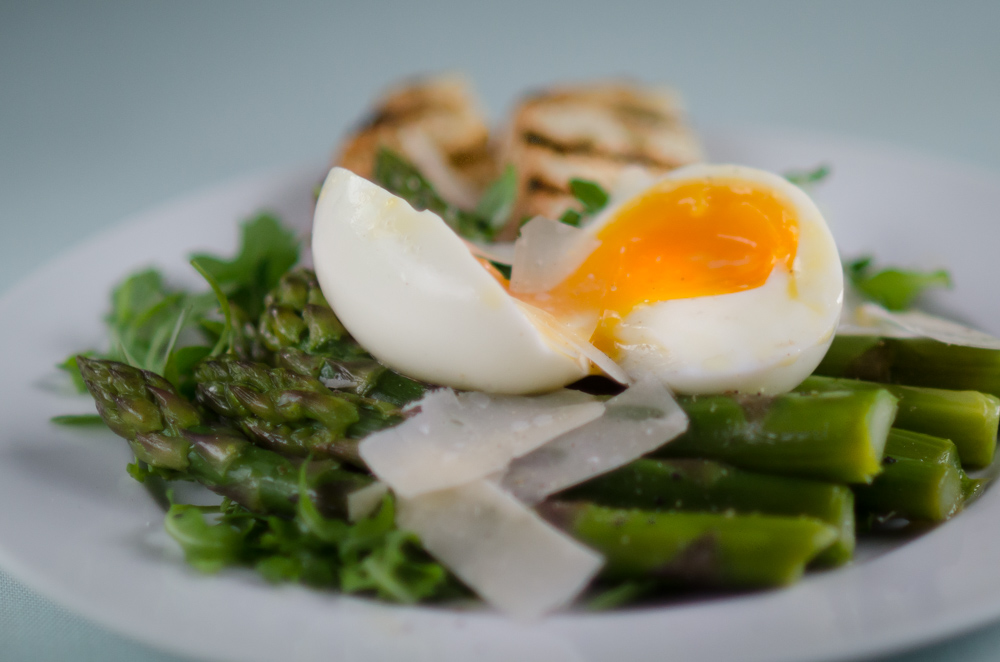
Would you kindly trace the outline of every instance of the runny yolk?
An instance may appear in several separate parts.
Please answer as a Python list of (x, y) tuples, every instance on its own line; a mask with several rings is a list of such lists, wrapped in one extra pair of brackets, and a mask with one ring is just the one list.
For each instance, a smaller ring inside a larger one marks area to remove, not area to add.
[(596, 312), (601, 321), (592, 341), (605, 351), (613, 350), (612, 328), (636, 306), (659, 301), (733, 293), (762, 286), (776, 265), (781, 264), (790, 270), (798, 245), (798, 222), (791, 204), (767, 189), (749, 182), (717, 178), (679, 183), (663, 181), (621, 208), (596, 236), (602, 243), (573, 274), (545, 295), (530, 297), (530, 302), (560, 317), (585, 311)]

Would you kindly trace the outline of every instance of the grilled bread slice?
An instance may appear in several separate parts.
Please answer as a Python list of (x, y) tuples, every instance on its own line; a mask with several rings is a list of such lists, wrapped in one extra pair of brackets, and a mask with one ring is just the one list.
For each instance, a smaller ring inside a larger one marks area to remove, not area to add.
[(455, 76), (439, 76), (409, 81), (387, 91), (360, 126), (346, 138), (334, 162), (366, 178), (372, 178), (375, 156), (379, 148), (385, 146), (401, 154), (415, 165), (446, 200), (460, 207), (473, 207), (482, 190), (495, 176), (497, 169), (489, 141), (489, 131), (486, 119), (469, 86), (463, 78)]
[(552, 88), (527, 98), (515, 108), (501, 142), (501, 162), (514, 164), (518, 172), (519, 196), (511, 221), (503, 234), (508, 238), (515, 236), (521, 220), (537, 215), (556, 219), (568, 208), (580, 208), (569, 190), (569, 179), (576, 178), (592, 180), (609, 189), (614, 187), (621, 172), (626, 166), (640, 166), (655, 175), (703, 159), (699, 139), (687, 123), (677, 95), (667, 89), (620, 82), (608, 82)]

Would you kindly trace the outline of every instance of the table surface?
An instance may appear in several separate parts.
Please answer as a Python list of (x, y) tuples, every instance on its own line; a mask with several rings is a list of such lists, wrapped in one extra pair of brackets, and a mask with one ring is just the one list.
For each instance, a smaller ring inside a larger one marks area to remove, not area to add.
[[(1000, 170), (1000, 38), (1000, 2), (701, 2), (675, 6), (659, 1), (561, 2), (514, 0), (486, 5), (468, 2), (264, 3), (218, 0), (214, 2), (0, 2), (0, 225), (0, 293), (71, 246), (138, 211), (172, 197), (255, 170), (322, 159), (382, 86), (408, 74), (461, 69), (474, 80), (495, 119), (523, 91), (552, 81), (625, 75), (679, 87), (699, 125), (774, 126), (856, 137)], [(48, 601), (0, 569), (0, 660), (167, 661), (180, 660), (100, 628)], [(1000, 624), (888, 659), (901, 662), (1000, 660)]]

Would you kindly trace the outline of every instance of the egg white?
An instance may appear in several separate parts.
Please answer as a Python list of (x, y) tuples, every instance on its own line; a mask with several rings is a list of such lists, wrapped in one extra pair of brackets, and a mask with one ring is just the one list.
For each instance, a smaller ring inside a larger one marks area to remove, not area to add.
[(774, 173), (741, 166), (699, 164), (681, 168), (654, 182), (642, 182), (637, 186), (633, 177), (626, 195), (616, 194), (610, 206), (585, 229), (595, 234), (615, 219), (620, 208), (651, 185), (666, 181), (682, 183), (715, 179), (744, 181), (779, 195), (793, 208), (799, 227), (798, 246), (791, 271), (778, 264), (762, 287), (733, 293), (656, 302), (638, 306), (621, 320), (614, 330), (616, 349), (612, 356), (634, 380), (652, 374), (678, 393), (695, 394), (730, 392), (775, 394), (790, 390), (808, 376), (821, 361), (833, 339), (843, 304), (843, 273), (836, 244), (823, 217), (811, 198), (802, 190)]
[(314, 216), (312, 247), (316, 273), (324, 295), (348, 331), (375, 357), (389, 367), (414, 378), (455, 388), (502, 393), (530, 393), (554, 390), (590, 373), (590, 361), (565, 343), (539, 330), (528, 318), (520, 306), (472, 255), (466, 245), (438, 216), (429, 211), (417, 212), (404, 200), (343, 168), (333, 168), (323, 185)]

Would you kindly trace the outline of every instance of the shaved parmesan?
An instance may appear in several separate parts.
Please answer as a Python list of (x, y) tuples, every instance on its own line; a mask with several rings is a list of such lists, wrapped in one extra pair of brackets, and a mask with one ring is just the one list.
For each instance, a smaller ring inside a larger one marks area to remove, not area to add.
[(448, 163), (445, 156), (426, 132), (416, 126), (400, 131), (399, 136), (402, 152), (420, 172), (437, 190), (444, 199), (458, 207), (471, 208), (475, 206), (479, 197), (476, 191), (460, 178)]
[(841, 336), (877, 336), (885, 338), (913, 338), (918, 336), (903, 329), (889, 324), (880, 324), (864, 325), (842, 322), (836, 329), (836, 335)]
[(864, 296), (846, 279), (844, 285), (844, 302), (841, 317), (836, 331), (836, 335), (861, 335), (899, 338), (916, 337), (913, 333), (907, 331), (900, 327), (873, 317), (866, 312), (867, 306), (876, 304), (868, 304)]
[(402, 528), (416, 533), (427, 551), (459, 577), (481, 597), (496, 608), (518, 618), (535, 618), (569, 603), (584, 589), (603, 564), (602, 557), (543, 520), (534, 512), (490, 481), (479, 480), (456, 488), (430, 493), (398, 502), (397, 524)]
[(530, 452), (554, 438), (597, 419), (604, 412), (604, 405), (590, 396), (576, 391), (564, 390), (536, 397), (497, 395), (474, 392), (456, 393), (448, 388), (428, 393), (419, 403), (420, 412), (400, 425), (372, 434), (360, 443), (359, 452), (371, 471), (400, 495), (408, 497), (456, 486), (478, 479), (505, 468), (512, 459)]
[(606, 403), (605, 414), (599, 419), (566, 435), (513, 462), (501, 484), (524, 503), (535, 504), (561, 490), (624, 465), (648, 453), (680, 435), (687, 429), (688, 419), (667, 388), (655, 379), (645, 378)]
[(521, 228), (520, 235), (514, 245), (514, 257), (511, 274), (510, 290), (515, 293), (538, 293), (547, 292), (571, 275), (601, 243), (593, 234), (561, 222), (536, 216)]
[(514, 258), (514, 242), (501, 242), (486, 244), (482, 244), (466, 240), (463, 240), (466, 245), (474, 256), (486, 259), (492, 262), (505, 265), (512, 265)]
[(347, 514), (349, 522), (356, 522), (373, 514), (381, 504), (384, 496), (388, 493), (388, 485), (379, 481), (375, 481), (369, 485), (349, 493), (346, 498)]
[(581, 355), (592, 363), (611, 379), (623, 384), (628, 384), (630, 380), (626, 372), (609, 357), (598, 349), (587, 340), (583, 339), (571, 329), (546, 311), (521, 301), (514, 301), (535, 326), (544, 331), (548, 339), (562, 345), (568, 353)]
[(341, 389), (356, 386), (357, 381), (343, 376), (339, 375), (331, 378), (320, 379), (327, 388), (334, 389)]
[(931, 315), (920, 311), (892, 312), (873, 303), (866, 303), (859, 307), (858, 316), (865, 322), (865, 318), (886, 324), (913, 336), (929, 338), (947, 344), (996, 350), (1000, 348), (1000, 339), (985, 333), (943, 318)]

